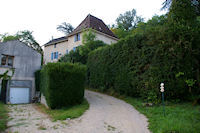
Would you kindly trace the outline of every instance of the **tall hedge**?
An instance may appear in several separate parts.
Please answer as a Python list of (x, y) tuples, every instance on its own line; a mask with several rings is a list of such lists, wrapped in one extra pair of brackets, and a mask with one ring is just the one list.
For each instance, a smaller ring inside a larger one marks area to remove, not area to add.
[(164, 17), (154, 17), (146, 23), (141, 23), (134, 29), (131, 32), (126, 38), (124, 38), (117, 43), (113, 45), (98, 49), (89, 54), (88, 63), (88, 83), (90, 87), (101, 89), (102, 91), (111, 90), (117, 91), (119, 93), (134, 96), (140, 96), (150, 101), (157, 102), (160, 98), (159, 86), (161, 82), (165, 82), (165, 93), (167, 99), (180, 100), (188, 100), (197, 101), (200, 97), (200, 38), (199, 40), (200, 32), (200, 25), (199, 16), (196, 15), (196, 9), (189, 0), (173, 0), (169, 12)]
[(81, 103), (83, 99), (84, 95), (85, 76), (86, 68), (85, 66), (77, 64), (65, 63), (49, 63), (43, 67), (41, 71), (41, 85), (40, 83), (42, 93), (45, 95), (46, 100), (49, 107), (53, 109), (58, 108), (60, 108), (77, 104)]
[[(198, 98), (200, 93), (200, 89), (198, 86), (198, 64), (193, 63), (196, 59), (191, 54), (188, 49), (182, 49), (184, 56), (180, 57), (182, 51), (179, 51), (176, 44), (167, 41), (165, 40), (169, 38), (155, 36), (162, 33), (158, 31), (154, 31), (154, 32), (148, 35), (142, 34), (138, 34), (131, 36), (119, 41), (119, 42), (110, 46), (100, 48), (91, 52), (89, 55), (87, 66), (88, 74), (87, 81), (88, 85), (92, 88), (100, 89), (102, 91), (107, 91), (111, 90), (125, 95), (142, 97), (150, 102), (159, 102), (160, 97), (159, 86), (161, 82), (165, 82), (165, 92), (167, 100), (194, 100), (195, 97)], [(187, 82), (191, 82), (196, 81), (194, 85)], [(148, 39), (149, 35), (153, 38)]]

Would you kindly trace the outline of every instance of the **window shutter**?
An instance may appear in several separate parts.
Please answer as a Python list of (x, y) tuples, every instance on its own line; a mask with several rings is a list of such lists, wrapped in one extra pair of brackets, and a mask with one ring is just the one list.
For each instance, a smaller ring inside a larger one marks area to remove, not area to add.
[(51, 60), (53, 60), (53, 51), (51, 54)]
[(76, 42), (76, 35), (74, 35), (74, 42)]

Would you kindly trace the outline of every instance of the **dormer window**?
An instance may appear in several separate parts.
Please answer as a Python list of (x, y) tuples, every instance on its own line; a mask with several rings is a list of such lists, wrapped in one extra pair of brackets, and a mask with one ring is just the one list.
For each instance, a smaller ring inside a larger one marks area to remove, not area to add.
[(80, 33), (76, 34), (74, 36), (74, 42), (79, 41), (80, 41)]

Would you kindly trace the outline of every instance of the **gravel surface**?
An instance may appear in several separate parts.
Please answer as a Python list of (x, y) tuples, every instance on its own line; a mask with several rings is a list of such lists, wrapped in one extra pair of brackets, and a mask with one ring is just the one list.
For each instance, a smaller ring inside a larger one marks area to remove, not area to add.
[(41, 132), (48, 133), (149, 133), (147, 120), (145, 116), (141, 114), (130, 105), (121, 100), (109, 96), (94, 92), (90, 91), (86, 91), (85, 96), (89, 103), (90, 107), (82, 116), (76, 119), (70, 120), (61, 121), (53, 122), (48, 118), (48, 116), (42, 113), (37, 110), (34, 104), (19, 105), (9, 105), (10, 113), (9, 112), (10, 120), (8, 123), (9, 129), (8, 127), (7, 132), (16, 133), (43, 133)]

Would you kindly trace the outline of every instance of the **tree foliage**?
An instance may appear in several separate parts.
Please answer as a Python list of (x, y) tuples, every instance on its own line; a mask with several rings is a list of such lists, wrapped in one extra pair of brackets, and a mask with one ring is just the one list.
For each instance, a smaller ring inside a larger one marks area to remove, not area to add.
[(120, 14), (118, 18), (116, 20), (117, 25), (116, 23), (116, 25), (112, 25), (111, 29), (117, 37), (122, 38), (128, 35), (130, 31), (135, 29), (138, 23), (142, 22), (145, 20), (142, 18), (143, 17), (137, 16), (136, 10), (134, 9), (130, 10), (132, 11), (127, 11), (123, 14)]
[(7, 34), (0, 35), (1, 40), (4, 42), (14, 40), (21, 40), (19, 41), (23, 42), (34, 49), (41, 53), (42, 53), (43, 50), (42, 50), (41, 46), (37, 42), (33, 36), (32, 33), (34, 33), (28, 30), (23, 30), (25, 31), (19, 31), (14, 35), (10, 35), (6, 33)]
[[(189, 3), (190, 1), (190, 3), (194, 8), (197, 15), (200, 15), (200, 5), (199, 0), (188, 0)], [(172, 3), (173, 2), (171, 1), (176, 2), (181, 0), (165, 0), (163, 3), (163, 7), (161, 8), (162, 10), (166, 9), (170, 9)]]
[(63, 22), (63, 23), (57, 26), (57, 30), (62, 32), (66, 35), (70, 33), (74, 30), (74, 27), (69, 23)]
[(126, 31), (128, 31), (132, 29), (136, 28), (136, 26), (138, 23), (143, 21), (143, 17), (142, 19), (141, 17), (136, 15), (136, 10), (134, 9), (130, 10), (132, 11), (126, 11), (124, 14), (120, 14), (118, 18), (116, 20), (117, 23), (117, 27)]

